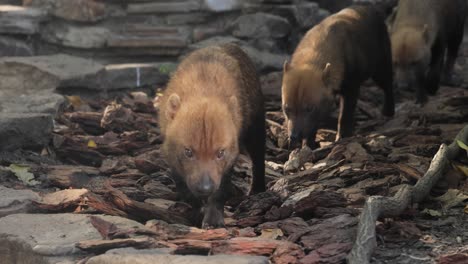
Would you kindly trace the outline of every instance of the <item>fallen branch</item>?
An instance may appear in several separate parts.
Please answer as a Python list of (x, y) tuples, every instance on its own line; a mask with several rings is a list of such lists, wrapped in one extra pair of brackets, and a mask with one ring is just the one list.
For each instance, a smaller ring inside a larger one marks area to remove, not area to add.
[(363, 264), (368, 263), (373, 252), (377, 245), (375, 232), (376, 222), (379, 217), (392, 217), (400, 215), (409, 205), (422, 201), (429, 193), (432, 188), (444, 175), (445, 171), (449, 165), (449, 161), (454, 159), (460, 154), (460, 150), (455, 140), (460, 140), (466, 142), (468, 138), (468, 125), (465, 128), (461, 130), (452, 144), (448, 146), (442, 144), (439, 150), (433, 159), (428, 170), (422, 178), (418, 180), (415, 186), (405, 185), (392, 197), (372, 196), (368, 198), (361, 214), (356, 240), (352, 249), (347, 258), (347, 262), (351, 264)]
[(188, 225), (192, 224), (188, 219), (178, 213), (147, 203), (139, 202), (131, 199), (121, 191), (111, 186), (110, 181), (106, 181), (102, 190), (101, 191), (107, 199), (101, 199), (98, 195), (90, 194), (87, 195), (88, 199), (88, 205), (100, 211), (100, 212), (112, 215), (119, 215), (124, 214), (128, 217), (137, 221), (144, 222), (153, 219), (157, 219), (165, 221), (169, 223), (175, 223)]

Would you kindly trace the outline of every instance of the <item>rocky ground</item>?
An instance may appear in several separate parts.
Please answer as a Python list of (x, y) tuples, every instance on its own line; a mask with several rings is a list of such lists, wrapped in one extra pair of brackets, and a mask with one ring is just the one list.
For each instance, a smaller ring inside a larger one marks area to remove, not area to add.
[[(414, 185), (425, 173), (440, 144), (451, 142), (468, 121), (468, 38), (464, 43), (456, 70), (462, 82), (454, 86), (443, 86), (424, 108), (414, 104), (414, 94), (409, 91), (395, 91), (397, 104), (395, 117), (387, 120), (380, 114), (383, 92), (371, 83), (366, 83), (362, 88), (356, 116), (357, 124), (355, 137), (335, 143), (336, 112), (316, 135), (321, 147), (313, 151), (307, 149), (288, 151), (280, 103), (281, 67), (285, 54), (258, 53), (259, 42), (223, 36), (191, 44), (188, 50), (216, 42), (237, 42), (249, 51), (261, 73), (262, 88), (267, 101), (267, 192), (250, 197), (246, 195), (251, 175), (249, 159), (242, 155), (235, 167), (231, 197), (225, 208), (226, 229), (202, 230), (192, 226), (189, 205), (177, 201), (174, 183), (168, 176), (168, 169), (159, 153), (161, 138), (157, 123), (158, 101), (170, 73), (177, 64), (173, 62), (126, 64), (108, 64), (68, 55), (56, 55), (0, 58), (0, 220), (0, 263), (188, 263), (314, 263), (344, 263), (356, 237), (359, 215), (367, 197), (377, 195), (392, 196), (405, 184)], [(464, 156), (456, 159), (441, 180), (422, 203), (414, 204), (398, 217), (377, 220), (377, 248), (372, 257), (371, 263), (468, 263), (468, 206), (468, 159)], [(60, 13), (58, 8), (54, 16), (80, 17), (84, 13)], [(24, 15), (33, 19), (43, 16), (37, 10)], [(289, 1), (257, 1), (265, 5)], [(247, 17), (245, 21), (258, 21), (256, 17)], [(241, 36), (247, 27), (239, 25)], [(30, 29), (34, 24), (26, 23), (25, 28)], [(266, 17), (281, 24), (278, 19)]]

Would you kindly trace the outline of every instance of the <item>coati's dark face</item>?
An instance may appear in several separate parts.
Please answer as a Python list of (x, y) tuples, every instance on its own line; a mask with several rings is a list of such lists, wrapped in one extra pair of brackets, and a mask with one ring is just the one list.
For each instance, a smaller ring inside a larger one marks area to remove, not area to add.
[(283, 112), (286, 118), (288, 135), (290, 144), (290, 148), (295, 148), (305, 143), (312, 147), (315, 145), (315, 135), (317, 131), (319, 123), (328, 108), (323, 104), (329, 100), (327, 93), (327, 82), (329, 75), (329, 63), (326, 69), (300, 68), (294, 68), (286, 61), (283, 71), (282, 92), (282, 106)]
[(391, 38), (392, 46), (393, 67), (395, 72), (395, 83), (398, 89), (405, 89), (424, 85), (425, 78), (429, 70), (431, 59), (431, 48), (428, 37), (427, 27), (419, 30), (412, 28), (404, 29), (394, 33)]
[(163, 147), (164, 153), (171, 168), (177, 175), (181, 176), (192, 193), (199, 198), (207, 198), (218, 190), (225, 174), (233, 165), (239, 154), (238, 143), (238, 130), (234, 124), (232, 117), (229, 111), (229, 107), (222, 103), (205, 99), (199, 99), (203, 102), (190, 103), (180, 102), (176, 94), (174, 97), (169, 99), (167, 115), (173, 120), (168, 127)]

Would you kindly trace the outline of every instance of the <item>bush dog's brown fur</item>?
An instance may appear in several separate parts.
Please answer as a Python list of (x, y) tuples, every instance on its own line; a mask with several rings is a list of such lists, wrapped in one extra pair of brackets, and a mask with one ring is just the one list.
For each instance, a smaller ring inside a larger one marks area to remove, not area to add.
[(343, 10), (327, 18), (307, 32), (294, 52), (291, 62), (285, 62), (283, 72), (282, 97), (282, 106), (286, 117), (290, 142), (293, 146), (301, 142), (313, 147), (315, 143), (315, 137), (319, 122), (329, 114), (330, 107), (334, 102), (334, 95), (340, 95), (340, 109), (337, 138), (352, 136), (353, 127), (353, 115), (359, 93), (360, 83), (371, 77), (385, 92), (385, 101), (382, 114), (389, 116), (394, 115), (394, 106), (392, 86), (392, 68), (390, 42), (384, 19), (372, 6), (355, 6)]
[[(456, 57), (463, 38), (467, 7), (466, 0), (400, 0), (398, 5), (393, 23), (390, 28), (391, 36), (393, 59), (396, 83), (399, 88), (404, 88), (415, 85), (417, 102), (424, 104), (427, 100), (426, 92), (433, 94), (438, 90), (441, 77), (450, 83)], [(447, 55), (444, 68), (444, 58), (447, 51)]]
[(254, 65), (244, 52), (238, 46), (231, 44), (202, 48), (193, 52), (183, 60), (171, 78), (160, 105), (160, 126), (164, 136), (163, 151), (170, 166), (179, 192), (196, 207), (202, 207), (203, 215), (202, 225), (205, 229), (224, 226), (223, 212), (225, 197), (230, 185), (230, 173), (240, 151), (245, 149), (252, 159), (253, 165), (253, 176), (251, 192), (260, 192), (265, 190), (264, 176), (265, 134), (265, 121), (264, 104), (259, 82)]

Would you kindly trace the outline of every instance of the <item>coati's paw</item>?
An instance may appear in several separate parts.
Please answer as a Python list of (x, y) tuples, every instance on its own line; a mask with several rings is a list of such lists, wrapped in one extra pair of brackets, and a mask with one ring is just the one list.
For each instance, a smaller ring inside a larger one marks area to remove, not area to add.
[(215, 208), (205, 208), (205, 212), (204, 217), (202, 221), (202, 228), (205, 229), (212, 229), (221, 228), (225, 227), (224, 220), (223, 212), (218, 210)]

